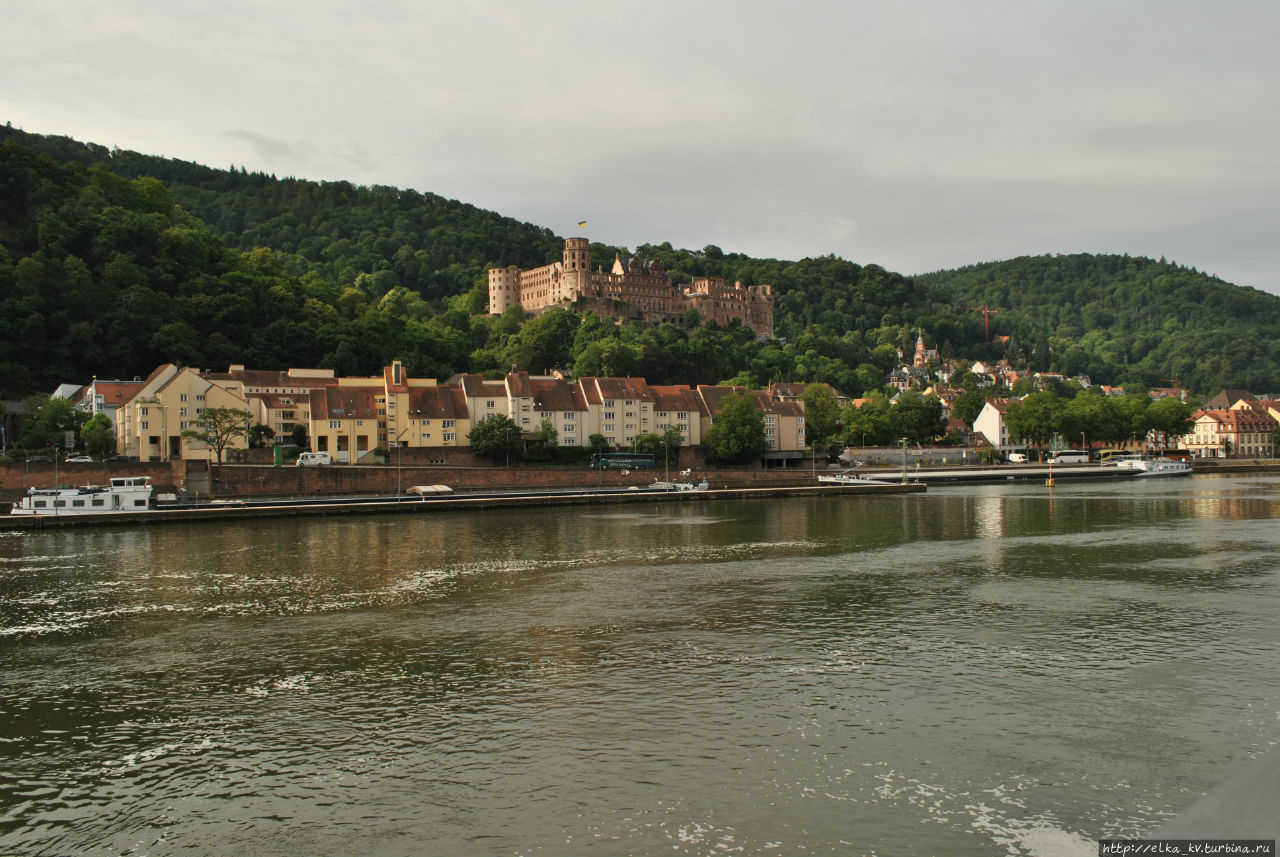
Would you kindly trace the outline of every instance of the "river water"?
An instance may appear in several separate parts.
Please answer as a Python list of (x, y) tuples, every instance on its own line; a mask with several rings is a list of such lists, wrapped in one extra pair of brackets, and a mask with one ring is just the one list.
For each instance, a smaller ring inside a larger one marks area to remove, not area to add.
[(1142, 836), (1280, 740), (1280, 479), (1197, 477), (1094, 485), (955, 487), (909, 496), (645, 505), (134, 527), (0, 535), (0, 854), (395, 855), (1094, 855), (1097, 839)]

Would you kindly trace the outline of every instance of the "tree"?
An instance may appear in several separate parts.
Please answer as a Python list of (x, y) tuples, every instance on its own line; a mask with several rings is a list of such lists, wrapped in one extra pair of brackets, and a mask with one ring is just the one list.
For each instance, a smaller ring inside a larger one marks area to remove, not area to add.
[(662, 452), (663, 436), (653, 433), (646, 433), (634, 436), (632, 443), (632, 451), (642, 454), (653, 455), (658, 458), (661, 458)]
[(248, 440), (250, 448), (263, 448), (269, 445), (275, 439), (275, 433), (273, 429), (263, 424), (255, 424), (248, 430)]
[(904, 437), (918, 444), (931, 443), (946, 425), (943, 421), (941, 399), (932, 395), (926, 397), (914, 392), (907, 392), (900, 395), (889, 410), (889, 419), (894, 435), (899, 438)]
[(806, 434), (811, 445), (815, 447), (826, 443), (835, 435), (839, 406), (834, 393), (827, 384), (813, 383), (806, 386), (800, 396), (804, 409)]
[(605, 435), (598, 433), (592, 433), (588, 439), (588, 446), (592, 453), (602, 453), (608, 451), (610, 447), (610, 443)]
[(104, 458), (115, 451), (116, 445), (116, 437), (113, 424), (105, 413), (97, 412), (80, 428), (80, 437), (87, 452), (91, 455), (98, 458)]
[(523, 449), (523, 439), (521, 431), (515, 421), (505, 414), (492, 414), (475, 423), (468, 437), (472, 452), (477, 455), (494, 460), (502, 459), (509, 460), (512, 455), (519, 456)]
[(45, 447), (65, 447), (67, 432), (78, 435), (82, 426), (88, 418), (88, 414), (74, 408), (69, 400), (50, 396), (46, 394), (36, 394), (23, 400), (28, 416), (19, 431), (18, 446), (27, 449), (41, 449)]
[(309, 443), (307, 424), (299, 423), (294, 425), (290, 433), (291, 440), (294, 445), (301, 448), (307, 448)]
[(214, 450), (218, 464), (223, 463), (224, 451), (237, 438), (247, 438), (252, 420), (252, 415), (246, 410), (227, 407), (215, 407), (206, 409), (191, 421), (192, 428), (182, 431), (182, 437), (203, 443)]
[[(958, 395), (952, 403), (951, 408), (952, 415), (971, 427), (985, 405), (985, 398), (980, 390), (975, 387), (971, 388), (966, 387), (963, 392)], [(971, 378), (973, 373), (969, 373), (966, 377)]]
[(1005, 420), (1010, 439), (1024, 440), (1042, 451), (1048, 445), (1057, 429), (1057, 414), (1063, 403), (1054, 393), (1043, 391), (1028, 395), (1020, 401), (1012, 402), (1006, 411)]
[(870, 397), (860, 406), (852, 402), (845, 406), (842, 416), (844, 427), (843, 439), (846, 446), (880, 446), (892, 442), (895, 438), (888, 415), (889, 403), (881, 393)]
[(1167, 397), (1155, 401), (1147, 408), (1145, 416), (1147, 428), (1160, 436), (1161, 447), (1168, 448), (1172, 439), (1189, 433), (1194, 423), (1191, 410), (1184, 402), (1177, 398)]
[(744, 392), (736, 392), (724, 397), (721, 403), (721, 410), (703, 438), (710, 459), (726, 463), (740, 463), (760, 458), (768, 447), (765, 437), (763, 415), (757, 410), (752, 396)]
[(544, 417), (541, 421), (537, 430), (533, 432), (534, 439), (544, 447), (551, 448), (558, 446), (558, 432), (550, 418)]

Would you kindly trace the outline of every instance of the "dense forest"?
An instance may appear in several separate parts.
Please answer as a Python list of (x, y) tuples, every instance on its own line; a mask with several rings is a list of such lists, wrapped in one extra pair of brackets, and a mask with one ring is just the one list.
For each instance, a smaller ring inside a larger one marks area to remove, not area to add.
[[(1161, 261), (1115, 256), (1049, 256), (1019, 259), (912, 278), (831, 256), (797, 261), (752, 258), (711, 246), (689, 251), (663, 245), (628, 248), (593, 245), (593, 256), (607, 262), (615, 253), (659, 259), (679, 281), (703, 274), (774, 286), (776, 340), (758, 343), (748, 329), (665, 325), (646, 327), (557, 310), (530, 319), (516, 309), (496, 318), (485, 313), (489, 265), (537, 266), (559, 258), (563, 240), (549, 231), (426, 192), (269, 176), (239, 168), (219, 169), (0, 127), (0, 398), (15, 398), (69, 381), (144, 375), (165, 360), (209, 368), (319, 366), (347, 374), (371, 374), (399, 356), (414, 375), (444, 378), (462, 370), (500, 376), (512, 364), (536, 372), (558, 367), (581, 374), (642, 375), (654, 383), (824, 381), (854, 395), (877, 388), (920, 333), (947, 358), (1008, 359), (1018, 366), (1092, 376), (1095, 383), (1181, 384), (1206, 395), (1225, 385), (1273, 392), (1280, 367), (1280, 299)], [(981, 308), (992, 308), (989, 342)]]

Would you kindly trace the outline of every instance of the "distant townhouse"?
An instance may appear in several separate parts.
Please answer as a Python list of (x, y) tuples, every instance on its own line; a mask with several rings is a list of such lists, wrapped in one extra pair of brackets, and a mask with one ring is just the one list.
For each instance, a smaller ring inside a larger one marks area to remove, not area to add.
[[(198, 369), (169, 363), (159, 367), (143, 380), (134, 395), (117, 410), (116, 430), (118, 451), (142, 461), (163, 461), (180, 458), (214, 460), (217, 453), (205, 444), (182, 435), (207, 408), (228, 408), (249, 411), (249, 404), (237, 384), (222, 385), (203, 375)], [(246, 438), (234, 438), (228, 449), (242, 449), (248, 447)]]
[(91, 416), (101, 413), (107, 416), (115, 425), (117, 413), (142, 385), (141, 378), (129, 381), (113, 380), (100, 380), (95, 377), (90, 383), (81, 389), (75, 401), (75, 408), (88, 412)]
[[(766, 389), (772, 399), (779, 401), (799, 401), (810, 384), (789, 382), (774, 382)], [(841, 392), (831, 385), (820, 382), (820, 386), (826, 388), (835, 398), (838, 408), (843, 408), (851, 401), (849, 396)]]
[(974, 432), (981, 435), (994, 448), (1001, 451), (1007, 451), (1013, 448), (1005, 421), (1006, 416), (1009, 406), (1015, 400), (1006, 398), (994, 398), (987, 400), (973, 425)]
[(1277, 420), (1265, 410), (1259, 411), (1247, 405), (1234, 409), (1206, 409), (1193, 413), (1193, 430), (1182, 438), (1179, 447), (1188, 450), (1198, 457), (1211, 458), (1244, 457), (1255, 458), (1274, 456), (1273, 434), (1277, 427)]
[(655, 433), (660, 434), (664, 433), (668, 427), (674, 425), (680, 430), (682, 444), (686, 446), (698, 445), (702, 444), (702, 421), (701, 416), (702, 406), (693, 388), (687, 385), (653, 386)]
[(599, 409), (599, 434), (605, 437), (611, 446), (630, 446), (638, 435), (656, 433), (657, 426), (654, 391), (643, 378), (614, 378), (584, 377), (578, 382), (583, 391), (584, 401), (591, 406)]

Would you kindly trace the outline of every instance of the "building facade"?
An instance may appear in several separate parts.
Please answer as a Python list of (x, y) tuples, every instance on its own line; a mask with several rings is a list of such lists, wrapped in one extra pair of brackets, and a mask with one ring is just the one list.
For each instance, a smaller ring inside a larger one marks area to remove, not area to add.
[(724, 327), (736, 321), (752, 329), (761, 338), (772, 338), (774, 301), (770, 285), (726, 284), (722, 278), (696, 276), (689, 285), (678, 284), (665, 271), (660, 261), (616, 257), (608, 273), (601, 268), (593, 272), (590, 245), (586, 238), (568, 238), (560, 261), (535, 269), (521, 270), (514, 266), (489, 269), (489, 313), (500, 314), (513, 305), (535, 313), (557, 306), (581, 311), (590, 310), (602, 316), (654, 323), (683, 321), (690, 310), (694, 310), (705, 324), (713, 321)]

